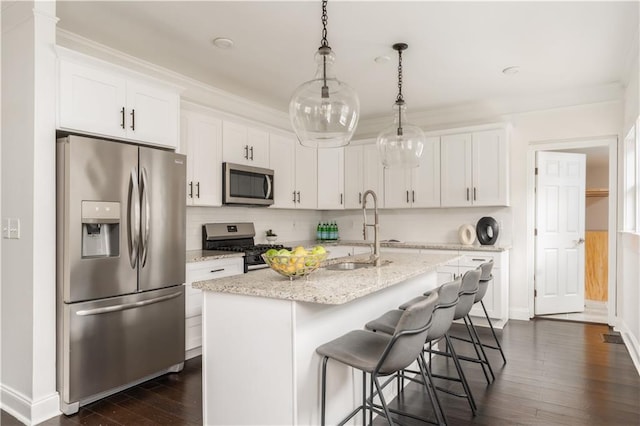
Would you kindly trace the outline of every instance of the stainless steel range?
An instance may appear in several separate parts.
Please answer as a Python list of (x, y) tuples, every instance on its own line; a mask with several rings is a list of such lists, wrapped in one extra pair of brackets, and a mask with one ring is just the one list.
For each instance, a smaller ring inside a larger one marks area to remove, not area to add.
[(202, 246), (203, 250), (222, 250), (229, 251), (244, 252), (244, 272), (251, 270), (264, 268), (268, 267), (260, 255), (272, 248), (279, 249), (285, 248), (289, 250), (292, 248), (277, 244), (254, 244), (255, 228), (253, 223), (243, 223), (214, 223), (204, 224), (202, 230)]

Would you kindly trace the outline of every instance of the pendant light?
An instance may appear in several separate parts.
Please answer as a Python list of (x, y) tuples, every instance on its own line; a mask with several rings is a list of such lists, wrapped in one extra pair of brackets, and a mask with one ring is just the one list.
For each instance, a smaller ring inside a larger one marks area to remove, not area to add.
[(359, 116), (360, 106), (357, 94), (350, 86), (336, 79), (332, 72), (332, 67), (335, 57), (327, 41), (327, 0), (322, 2), (322, 34), (321, 45), (315, 55), (317, 70), (313, 79), (302, 84), (294, 91), (289, 104), (289, 112), (291, 124), (301, 144), (305, 146), (316, 148), (333, 148), (347, 145), (351, 139), (355, 131)]
[(409, 46), (405, 43), (395, 43), (392, 48), (398, 52), (399, 63), (398, 68), (398, 94), (394, 106), (394, 121), (393, 125), (385, 129), (378, 135), (377, 142), (379, 152), (382, 163), (385, 168), (414, 168), (419, 166), (421, 156), (424, 148), (425, 138), (423, 131), (418, 127), (408, 123), (406, 116), (406, 107), (402, 92), (402, 53)]

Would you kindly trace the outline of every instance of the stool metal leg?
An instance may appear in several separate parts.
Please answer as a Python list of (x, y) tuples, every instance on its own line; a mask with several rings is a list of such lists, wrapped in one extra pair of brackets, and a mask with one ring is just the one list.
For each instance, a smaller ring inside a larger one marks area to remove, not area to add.
[(467, 316), (468, 320), (471, 326), (471, 329), (474, 335), (475, 336), (471, 339), (475, 338), (475, 340), (482, 354), (484, 361), (485, 361), (492, 378), (492, 380), (495, 380), (495, 376), (490, 363), (486, 354), (484, 347), (481, 342), (479, 336), (470, 316), (468, 314)]
[(467, 329), (467, 331), (472, 341), (473, 346), (477, 356), (477, 360), (480, 360), (480, 362), (487, 384), (491, 384), (491, 380), (486, 370), (485, 364), (482, 361), (482, 357), (480, 352), (478, 349), (477, 344), (474, 338), (473, 333), (470, 326), (466, 316), (464, 318), (463, 316), (464, 323)]
[(469, 385), (467, 381), (456, 353), (453, 345), (451, 344), (449, 335), (445, 333), (445, 337), (447, 344), (447, 346), (451, 355), (459, 377), (470, 406), (473, 415), (476, 416), (477, 406), (474, 399)]
[(433, 379), (430, 372), (425, 359), (423, 353), (421, 353), (418, 359), (418, 363), (422, 377), (431, 403), (434, 409), (437, 421), (439, 425), (447, 425), (446, 417), (437, 394)]
[(507, 361), (500, 343), (498, 339), (495, 331), (484, 304), (482, 300), (480, 302), (484, 312), (490, 328), (498, 349), (500, 353), (503, 360), (503, 363), (506, 365)]
[(325, 419), (326, 397), (326, 372), (328, 357), (324, 356), (322, 363), (322, 381), (321, 388), (322, 386), (321, 403), (321, 426), (325, 426)]
[(384, 413), (390, 426), (393, 426), (393, 421), (391, 417), (391, 414), (387, 406), (384, 396), (382, 392), (382, 387), (381, 387), (377, 377), (375, 377), (372, 373), (372, 380), (374, 383), (376, 387), (380, 401), (384, 411)]
[(366, 414), (367, 408), (366, 397), (367, 399), (366, 390), (366, 372), (363, 371), (362, 374), (362, 422), (363, 426), (366, 426)]

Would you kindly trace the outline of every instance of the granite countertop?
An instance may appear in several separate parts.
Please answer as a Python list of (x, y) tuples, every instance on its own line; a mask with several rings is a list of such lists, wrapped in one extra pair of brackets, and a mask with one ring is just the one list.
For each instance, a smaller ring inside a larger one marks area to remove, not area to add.
[(243, 257), (245, 253), (241, 252), (226, 251), (218, 250), (190, 250), (186, 252), (186, 263), (190, 263), (206, 261), (226, 258)]
[[(379, 267), (370, 267), (346, 271), (332, 270), (321, 268), (309, 275), (292, 281), (269, 268), (251, 271), (245, 274), (204, 281), (194, 282), (193, 287), (202, 290), (243, 295), (334, 305), (343, 304), (425, 273), (435, 271), (437, 267), (459, 258), (458, 255), (415, 254), (390, 253), (381, 255), (382, 260), (392, 262)], [(351, 261), (366, 260), (369, 256), (350, 256), (345, 258), (333, 259), (326, 263), (337, 263), (341, 261)]]
[[(440, 243), (418, 242), (407, 242), (399, 241), (383, 240), (379, 243), (381, 247), (392, 248), (423, 249), (462, 251), (473, 251), (496, 252), (508, 251), (512, 247), (509, 245), (481, 245), (477, 244), (469, 245), (465, 245), (458, 243)], [(281, 244), (293, 247), (299, 245), (306, 247), (311, 247), (315, 245), (322, 245), (327, 247), (336, 246), (371, 246), (374, 241), (354, 240), (320, 241), (304, 241), (286, 242)]]

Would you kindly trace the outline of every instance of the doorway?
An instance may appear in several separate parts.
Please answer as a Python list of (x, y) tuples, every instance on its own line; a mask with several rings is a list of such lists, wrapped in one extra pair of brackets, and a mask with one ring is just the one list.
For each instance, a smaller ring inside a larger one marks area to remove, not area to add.
[(585, 218), (585, 257), (586, 265), (584, 279), (585, 311), (578, 313), (560, 313), (543, 317), (571, 320), (606, 323), (613, 326), (616, 311), (615, 300), (616, 289), (615, 272), (616, 223), (617, 153), (617, 137), (602, 137), (604, 138), (532, 143), (529, 147), (528, 158), (528, 231), (527, 235), (528, 251), (527, 262), (530, 293), (529, 304), (530, 317), (536, 316), (536, 282), (535, 278), (536, 264), (535, 258), (536, 248), (536, 240), (534, 236), (536, 220), (535, 171), (536, 154), (543, 151), (577, 153), (585, 154), (587, 159)]

